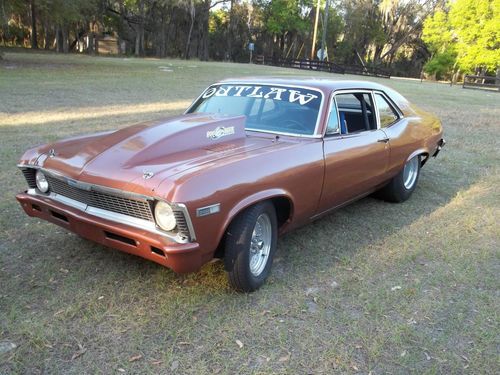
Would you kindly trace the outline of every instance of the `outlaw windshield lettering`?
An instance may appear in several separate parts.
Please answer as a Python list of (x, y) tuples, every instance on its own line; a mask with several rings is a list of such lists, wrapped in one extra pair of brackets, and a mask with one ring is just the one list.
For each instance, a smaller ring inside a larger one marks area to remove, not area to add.
[(287, 101), (291, 103), (296, 103), (303, 106), (313, 102), (319, 99), (319, 95), (313, 93), (309, 90), (302, 90), (299, 88), (290, 88), (266, 86), (227, 85), (209, 87), (202, 96), (203, 100), (213, 96), (218, 97), (244, 97), (270, 99), (280, 101)]

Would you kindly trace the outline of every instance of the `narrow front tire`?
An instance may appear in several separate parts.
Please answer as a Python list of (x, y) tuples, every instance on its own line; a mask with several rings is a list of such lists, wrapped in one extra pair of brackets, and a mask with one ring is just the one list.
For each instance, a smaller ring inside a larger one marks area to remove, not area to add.
[(251, 292), (256, 290), (264, 284), (270, 273), (277, 244), (277, 220), (275, 208), (271, 202), (262, 202), (248, 208), (238, 215), (229, 226), (226, 236), (224, 261), (230, 285), (236, 290), (242, 292)]

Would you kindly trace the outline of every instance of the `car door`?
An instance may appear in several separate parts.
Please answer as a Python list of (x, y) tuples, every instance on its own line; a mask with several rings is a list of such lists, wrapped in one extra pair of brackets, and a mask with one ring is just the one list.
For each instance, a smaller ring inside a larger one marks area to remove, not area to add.
[(325, 171), (322, 193), (318, 212), (321, 213), (342, 205), (370, 191), (385, 180), (389, 157), (389, 147), (387, 135), (379, 128), (372, 91), (366, 90), (356, 90), (354, 91), (342, 91), (336, 92), (330, 103), (330, 112), (327, 127), (324, 138), (324, 149)]

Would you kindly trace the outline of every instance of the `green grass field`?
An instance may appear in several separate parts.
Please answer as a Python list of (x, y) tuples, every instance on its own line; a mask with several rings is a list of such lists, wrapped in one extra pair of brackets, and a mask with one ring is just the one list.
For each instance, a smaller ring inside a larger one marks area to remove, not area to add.
[[(221, 262), (209, 264), (199, 273), (181, 277), (156, 264), (90, 243), (54, 225), (27, 217), (15, 201), (15, 194), (26, 186), (16, 164), (20, 155), (31, 146), (82, 133), (128, 126), (133, 123), (179, 113), (211, 82), (230, 76), (263, 75), (296, 76), (305, 72), (251, 65), (172, 60), (105, 58), (7, 52), (0, 69), (0, 373), (76, 373), (301, 374), (311, 373), (416, 374), (498, 373), (500, 364), (499, 213), (500, 95), (434, 83), (379, 79), (442, 119), (448, 146), (424, 167), (415, 195), (404, 204), (389, 204), (369, 197), (281, 238), (271, 278), (261, 290), (249, 296), (230, 291)], [(319, 74), (333, 79), (364, 78)], [(7, 351), (12, 342), (17, 348)]]

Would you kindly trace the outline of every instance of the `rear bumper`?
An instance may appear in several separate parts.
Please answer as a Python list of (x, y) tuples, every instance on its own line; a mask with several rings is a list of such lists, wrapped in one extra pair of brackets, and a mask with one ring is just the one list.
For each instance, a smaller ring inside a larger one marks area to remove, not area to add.
[(438, 143), (437, 146), (437, 147), (433, 155), (431, 156), (436, 157), (438, 157), (437, 156), (444, 146), (445, 146), (446, 142), (444, 139), (445, 138), (441, 138)]
[(46, 220), (60, 226), (85, 238), (109, 247), (148, 259), (169, 268), (178, 273), (196, 272), (207, 262), (212, 258), (213, 254), (202, 251), (198, 243), (175, 243), (162, 236), (144, 230), (91, 215), (46, 197), (25, 193), (19, 193), (16, 197), (25, 212), (30, 216)]

